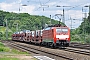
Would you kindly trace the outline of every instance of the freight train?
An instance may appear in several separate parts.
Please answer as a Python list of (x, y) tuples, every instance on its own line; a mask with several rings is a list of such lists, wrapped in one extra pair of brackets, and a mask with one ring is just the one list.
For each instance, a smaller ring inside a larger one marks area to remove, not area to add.
[(12, 40), (21, 41), (28, 42), (32, 43), (46, 46), (50, 47), (54, 47), (52, 48), (57, 47), (68, 47), (70, 42), (70, 29), (66, 26), (62, 26), (59, 24), (55, 24), (57, 25), (52, 25), (47, 27), (47, 28), (41, 30), (29, 31), (31, 30), (26, 30), (18, 32), (16, 32), (13, 34), (12, 35)]

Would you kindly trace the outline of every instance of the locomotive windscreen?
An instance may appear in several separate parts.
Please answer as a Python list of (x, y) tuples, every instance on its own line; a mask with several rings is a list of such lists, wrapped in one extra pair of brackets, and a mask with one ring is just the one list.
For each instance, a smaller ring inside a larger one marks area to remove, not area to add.
[(63, 32), (68, 32), (68, 28), (56, 28), (56, 32), (58, 33)]

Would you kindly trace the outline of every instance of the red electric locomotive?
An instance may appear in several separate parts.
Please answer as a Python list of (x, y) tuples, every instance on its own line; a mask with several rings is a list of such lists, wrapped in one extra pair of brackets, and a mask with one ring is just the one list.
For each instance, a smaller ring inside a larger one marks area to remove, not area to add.
[(58, 46), (61, 47), (65, 47), (69, 46), (70, 38), (70, 29), (69, 28), (65, 26), (55, 25), (56, 26), (51, 26), (44, 29), (42, 34), (43, 38), (42, 44), (43, 43), (45, 45), (54, 47)]

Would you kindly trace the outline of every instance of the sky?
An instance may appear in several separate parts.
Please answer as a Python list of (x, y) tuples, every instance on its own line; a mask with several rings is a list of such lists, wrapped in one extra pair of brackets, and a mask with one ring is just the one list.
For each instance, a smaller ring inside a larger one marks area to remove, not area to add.
[[(81, 23), (82, 22), (83, 22), (82, 18), (85, 17), (84, 14), (85, 13), (87, 13), (87, 18), (88, 16), (89, 8), (88, 7), (84, 7), (85, 6), (89, 6), (90, 5), (90, 1), (88, 0), (62, 0), (64, 1), (60, 0), (0, 0), (0, 10), (11, 12), (20, 13), (29, 13), (31, 15), (36, 15), (45, 16), (50, 18), (50, 14), (51, 15), (51, 19), (54, 19), (59, 21), (61, 18), (61, 22), (63, 22), (63, 15), (62, 17), (63, 13), (63, 8), (64, 10), (64, 15), (65, 19), (64, 17), (65, 23), (68, 27), (69, 27), (73, 29), (78, 28)], [(60, 7), (55, 7), (57, 6), (62, 6)], [(28, 6), (23, 6), (23, 5), (27, 5)], [(62, 7), (65, 6), (67, 7)], [(82, 10), (83, 7), (83, 11)]]

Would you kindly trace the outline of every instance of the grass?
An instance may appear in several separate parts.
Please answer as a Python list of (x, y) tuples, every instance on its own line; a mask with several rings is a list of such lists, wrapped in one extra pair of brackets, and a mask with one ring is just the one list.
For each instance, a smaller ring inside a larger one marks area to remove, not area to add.
[(14, 49), (13, 48), (11, 52), (17, 54), (29, 54), (26, 52), (22, 52), (18, 50)]
[[(27, 53), (27, 52), (21, 52), (21, 51), (15, 49), (10, 49), (11, 48), (6, 47), (0, 42), (0, 60), (20, 60), (19, 56), (21, 55), (22, 56), (22, 55), (25, 55), (25, 56), (30, 56), (30, 54)], [(37, 60), (34, 58), (30, 60)], [(15, 54), (17, 57), (14, 57)], [(8, 53), (4, 53), (4, 52), (8, 52)], [(12, 55), (13, 57), (11, 57)], [(3, 54), (2, 53), (3, 53)], [(9, 54), (8, 54), (9, 53)], [(18, 58), (17, 57), (18, 57)]]
[(18, 54), (29, 54), (26, 52), (22, 52), (18, 50), (14, 49), (9, 49), (11, 48), (5, 47), (0, 41), (0, 52), (8, 52)]
[(9, 52), (11, 50), (7, 47), (5, 47), (0, 41), (0, 52)]
[(14, 58), (8, 57), (3, 57), (1, 58), (0, 59), (1, 60), (20, 60), (18, 58)]
[(0, 47), (3, 46), (4, 48), (4, 46), (0, 41)]
[(11, 50), (7, 47), (0, 47), (0, 52), (9, 52)]

